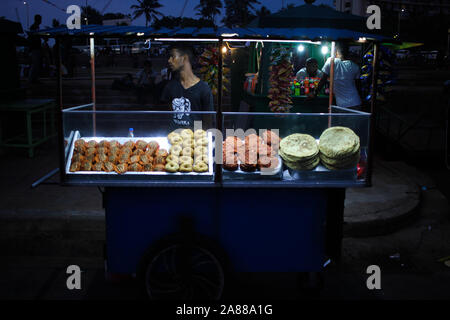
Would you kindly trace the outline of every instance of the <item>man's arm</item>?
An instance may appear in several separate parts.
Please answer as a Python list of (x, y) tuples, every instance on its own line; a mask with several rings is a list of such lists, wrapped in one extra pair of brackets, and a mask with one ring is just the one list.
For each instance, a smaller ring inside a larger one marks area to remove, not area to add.
[(311, 98), (315, 98), (323, 88), (326, 83), (327, 83), (329, 74), (330, 74), (331, 64), (331, 58), (328, 58), (326, 62), (321, 71), (322, 71), (322, 76), (317, 88), (311, 93), (308, 96)]
[(313, 98), (317, 97), (317, 96), (323, 88), (326, 83), (327, 83), (328, 79), (328, 75), (325, 73), (324, 72), (319, 83), (316, 89), (308, 95), (308, 97)]

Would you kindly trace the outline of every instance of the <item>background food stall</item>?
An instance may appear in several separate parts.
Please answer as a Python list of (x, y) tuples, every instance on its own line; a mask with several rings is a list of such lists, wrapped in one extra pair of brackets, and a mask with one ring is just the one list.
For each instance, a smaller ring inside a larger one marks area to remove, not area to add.
[[(209, 125), (175, 133), (169, 129), (170, 121), (183, 112), (165, 111), (152, 111), (124, 106), (102, 106), (95, 103), (95, 70), (94, 43), (96, 37), (143, 37), (161, 42), (184, 41), (199, 43), (215, 44), (219, 53), (226, 42), (283, 42), (288, 40), (266, 34), (265, 30), (233, 29), (156, 30), (140, 27), (83, 26), (81, 30), (52, 29), (41, 31), (41, 36), (56, 38), (57, 47), (62, 38), (70, 36), (89, 37), (91, 46), (92, 104), (65, 109), (61, 101), (61, 76), (58, 80), (60, 164), (61, 183), (65, 185), (98, 186), (102, 188), (106, 218), (106, 272), (138, 275), (148, 295), (153, 298), (169, 297), (174, 298), (220, 298), (228, 271), (243, 272), (320, 272), (330, 259), (339, 261), (342, 233), (342, 223), (345, 188), (370, 186), (371, 114), (332, 106), (322, 113), (237, 112), (222, 110), (223, 90), (223, 54), (218, 54), (216, 112), (191, 112), (191, 117)], [(178, 161), (178, 167), (167, 166), (176, 156), (189, 157), (190, 166)], [(343, 136), (350, 143), (335, 150), (336, 140)], [(195, 156), (202, 158), (203, 167), (195, 169)], [(374, 63), (374, 79), (376, 79), (376, 57)], [(223, 166), (218, 159), (225, 160)]]

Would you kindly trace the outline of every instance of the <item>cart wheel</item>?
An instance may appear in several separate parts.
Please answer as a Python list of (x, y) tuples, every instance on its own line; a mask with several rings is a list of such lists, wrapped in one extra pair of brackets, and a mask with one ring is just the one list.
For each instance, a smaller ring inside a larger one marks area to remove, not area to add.
[(195, 241), (176, 241), (162, 246), (158, 246), (159, 250), (151, 250), (144, 260), (139, 277), (144, 288), (146, 294), (150, 299), (161, 300), (216, 300), (220, 299), (223, 293), (224, 285), (224, 269), (218, 257), (202, 243)]

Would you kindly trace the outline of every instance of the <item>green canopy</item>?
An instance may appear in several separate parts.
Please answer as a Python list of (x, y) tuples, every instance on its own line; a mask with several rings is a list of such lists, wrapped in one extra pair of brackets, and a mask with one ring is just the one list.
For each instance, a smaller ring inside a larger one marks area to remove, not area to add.
[(424, 43), (405, 42), (401, 43), (396, 43), (398, 44), (392, 43), (384, 43), (381, 45), (388, 47), (393, 50), (400, 50), (407, 49), (424, 45)]
[(363, 17), (337, 11), (327, 6), (318, 6), (311, 4), (306, 4), (282, 10), (282, 11), (266, 16), (257, 18), (250, 23), (248, 27), (271, 28), (325, 28), (344, 29), (362, 32), (367, 32), (366, 19)]

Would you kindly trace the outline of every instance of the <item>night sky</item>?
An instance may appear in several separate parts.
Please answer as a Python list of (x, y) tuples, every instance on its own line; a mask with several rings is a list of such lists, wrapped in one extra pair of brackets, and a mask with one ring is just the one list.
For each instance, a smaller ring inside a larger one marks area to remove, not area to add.
[[(16, 10), (17, 9), (20, 21), (24, 29), (27, 29), (27, 6), (24, 2), (28, 3), (28, 9), (29, 25), (33, 24), (33, 18), (35, 14), (41, 14), (43, 18), (41, 28), (50, 27), (53, 18), (58, 19), (60, 23), (64, 24), (68, 16), (64, 11), (69, 5), (74, 4), (85, 6), (86, 0), (48, 0), (64, 10), (58, 9), (42, 0), (0, 0), (0, 15), (10, 20), (18, 21)], [(182, 8), (184, 4), (184, 0), (159, 0), (163, 7), (159, 9), (164, 15), (179, 16)], [(112, 0), (111, 3), (104, 13), (113, 12), (113, 13), (120, 12), (126, 14), (132, 12), (130, 8), (131, 4), (137, 4), (136, 0)], [(281, 9), (282, 1), (264, 0), (260, 0), (262, 6), (266, 6), (272, 13)], [(195, 17), (195, 12), (194, 7), (198, 5), (201, 0), (189, 0), (184, 13), (184, 17)], [(109, 0), (87, 0), (87, 3), (101, 12)], [(304, 0), (284, 0), (285, 5), (292, 3), (296, 5), (304, 4)], [(145, 25), (145, 19), (142, 17), (133, 21), (132, 25)], [(317, 0), (315, 4), (323, 4), (333, 5), (333, 0)], [(220, 18), (216, 18), (217, 23)]]

